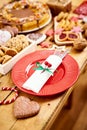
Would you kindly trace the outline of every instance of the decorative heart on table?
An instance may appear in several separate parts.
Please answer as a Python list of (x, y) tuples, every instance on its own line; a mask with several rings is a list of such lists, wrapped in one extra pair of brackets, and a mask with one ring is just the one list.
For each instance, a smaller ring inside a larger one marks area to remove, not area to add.
[(13, 113), (14, 111), (14, 116), (18, 119), (31, 117), (32, 116), (36, 116), (34, 115), (38, 114), (39, 110), (40, 110), (40, 106), (36, 101), (32, 101), (28, 98), (23, 96), (19, 96), (21, 97), (18, 97), (14, 104), (14, 109)]

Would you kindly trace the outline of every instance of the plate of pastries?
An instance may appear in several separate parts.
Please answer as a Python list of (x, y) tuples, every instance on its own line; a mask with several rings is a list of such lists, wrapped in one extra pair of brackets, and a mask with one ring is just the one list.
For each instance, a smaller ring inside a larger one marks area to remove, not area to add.
[(76, 39), (78, 39), (82, 38), (82, 19), (80, 19), (78, 15), (73, 13), (74, 12), (68, 12), (70, 13), (66, 12), (60, 12), (54, 19), (54, 29), (55, 33), (54, 36), (55, 42), (59, 45), (72, 45)]
[(22, 0), (18, 1), (14, 1), (4, 6), (0, 9), (0, 28), (4, 28), (7, 25), (12, 26), (10, 27), (16, 26), (21, 34), (21, 32), (24, 33), (34, 31), (38, 30), (38, 29), (42, 28), (48, 24), (49, 24), (49, 21), (50, 23), (52, 16), (51, 18), (51, 13), (49, 7), (45, 4), (39, 1), (34, 1), (34, 2), (31, 0)]

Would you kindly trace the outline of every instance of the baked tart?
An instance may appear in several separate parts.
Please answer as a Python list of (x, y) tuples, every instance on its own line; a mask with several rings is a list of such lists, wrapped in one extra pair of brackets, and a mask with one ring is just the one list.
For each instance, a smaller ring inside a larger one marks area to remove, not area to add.
[(41, 2), (37, 1), (32, 1), (28, 0), (24, 1), (25, 0), (22, 0), (18, 1), (12, 2), (5, 6), (0, 10), (0, 28), (4, 28), (5, 26), (10, 25), (11, 27), (15, 27), (14, 26), (18, 28), (19, 32), (28, 31), (36, 30), (42, 27), (43, 27), (48, 24), (51, 20), (51, 15), (49, 7), (45, 4)]
[(59, 35), (58, 36), (58, 40), (61, 41), (71, 41), (75, 40), (79, 38), (79, 35), (75, 33), (71, 32), (63, 32)]

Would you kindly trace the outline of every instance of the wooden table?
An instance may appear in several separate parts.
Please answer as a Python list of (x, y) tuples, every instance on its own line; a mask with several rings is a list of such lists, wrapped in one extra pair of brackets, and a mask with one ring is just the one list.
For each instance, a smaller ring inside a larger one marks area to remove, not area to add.
[[(25, 119), (19, 120), (16, 119), (13, 114), (13, 107), (14, 103), (12, 103), (8, 105), (1, 105), (0, 108), (0, 130), (33, 130), (49, 130), (49, 129), (53, 123), (68, 99), (73, 90), (77, 87), (77, 83), (76, 83), (64, 93), (63, 94), (50, 97), (43, 97), (33, 96), (20, 91), (19, 89), (19, 96), (22, 95), (26, 96), (36, 101), (40, 104), (41, 108), (39, 114), (33, 117)], [(80, 70), (80, 74), (82, 73), (85, 67), (87, 60), (87, 47), (85, 50), (81, 52), (77, 52), (72, 50), (70, 54), (78, 63)], [(1, 89), (1, 87), (6, 86), (13, 87), (14, 85), (11, 79), (11, 72), (10, 72), (4, 76), (3, 75), (0, 79), (0, 88)], [(14, 92), (10, 93), (9, 91), (3, 92), (0, 90), (0, 94), (0, 100), (7, 98), (9, 99), (13, 97), (14, 96)], [(79, 0), (79, 2), (73, 0), (73, 4), (77, 5), (74, 3), (77, 2), (78, 4), (83, 0)]]

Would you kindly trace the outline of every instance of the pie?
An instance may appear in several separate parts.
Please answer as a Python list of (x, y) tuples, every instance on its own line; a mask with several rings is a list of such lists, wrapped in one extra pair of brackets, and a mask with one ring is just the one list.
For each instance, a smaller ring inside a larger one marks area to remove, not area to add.
[(25, 0), (22, 0), (18, 1), (12, 2), (0, 9), (0, 28), (4, 28), (6, 26), (10, 25), (11, 27), (15, 27), (14, 26), (18, 28), (19, 32), (23, 31), (27, 31), (28, 29), (28, 31), (43, 27), (44, 26), (48, 24), (51, 20), (51, 15), (49, 7), (45, 4), (41, 2), (37, 1), (27, 0), (23, 1)]

